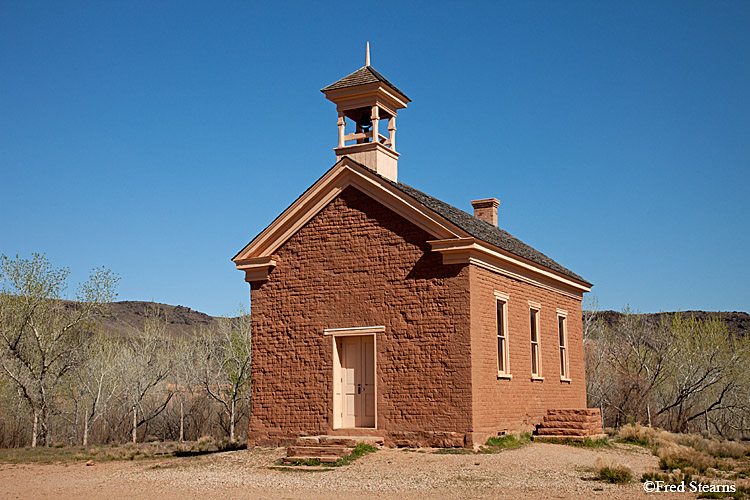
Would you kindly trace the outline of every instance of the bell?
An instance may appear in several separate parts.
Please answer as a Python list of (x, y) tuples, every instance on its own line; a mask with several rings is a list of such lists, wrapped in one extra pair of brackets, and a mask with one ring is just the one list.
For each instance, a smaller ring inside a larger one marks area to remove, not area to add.
[(367, 114), (364, 113), (360, 115), (360, 116), (356, 123), (357, 127), (361, 128), (364, 132), (369, 132), (372, 127), (371, 119), (370, 118)]

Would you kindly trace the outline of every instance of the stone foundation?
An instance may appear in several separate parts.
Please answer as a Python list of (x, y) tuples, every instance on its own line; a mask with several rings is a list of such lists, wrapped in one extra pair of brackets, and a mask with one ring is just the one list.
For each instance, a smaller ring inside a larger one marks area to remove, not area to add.
[[(413, 448), (425, 447), (444, 448), (469, 448), (473, 446), (472, 433), (468, 432), (432, 431), (372, 431), (363, 433), (361, 429), (341, 429), (333, 434), (360, 436), (382, 436), (382, 441), (385, 446)], [(296, 444), (300, 438), (304, 439), (307, 433), (290, 433), (281, 431), (277, 432), (252, 433), (248, 435), (248, 447), (260, 446), (267, 447), (292, 446)]]

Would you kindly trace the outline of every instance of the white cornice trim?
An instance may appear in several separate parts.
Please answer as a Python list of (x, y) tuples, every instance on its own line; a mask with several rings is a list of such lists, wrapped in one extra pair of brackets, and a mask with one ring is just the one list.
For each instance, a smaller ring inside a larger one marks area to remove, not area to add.
[(276, 266), (276, 259), (272, 256), (267, 257), (252, 258), (235, 261), (237, 269), (245, 272), (245, 279), (247, 282), (264, 281), (268, 279), (268, 275), (272, 268)]

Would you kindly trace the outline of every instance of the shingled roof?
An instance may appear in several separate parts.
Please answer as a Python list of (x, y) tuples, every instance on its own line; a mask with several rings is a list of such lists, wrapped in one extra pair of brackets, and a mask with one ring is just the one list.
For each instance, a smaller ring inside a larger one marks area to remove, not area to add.
[(442, 201), (400, 182), (394, 182), (380, 175), (361, 163), (354, 162), (366, 169), (429, 209), (446, 219), (473, 237), (516, 255), (589, 285), (592, 284), (539, 251), (524, 243), (507, 232), (482, 219), (478, 218)]
[(381, 82), (386, 84), (403, 97), (409, 101), (411, 100), (394, 85), (373, 68), (370, 66), (365, 66), (320, 90), (323, 92), (362, 85), (378, 82)]
[(516, 238), (507, 232), (482, 219), (476, 217), (403, 183), (395, 183), (383, 178), (398, 189), (416, 200), (426, 207), (454, 224), (465, 231), (473, 237), (507, 251), (513, 254), (590, 285), (586, 280), (556, 262), (552, 259)]

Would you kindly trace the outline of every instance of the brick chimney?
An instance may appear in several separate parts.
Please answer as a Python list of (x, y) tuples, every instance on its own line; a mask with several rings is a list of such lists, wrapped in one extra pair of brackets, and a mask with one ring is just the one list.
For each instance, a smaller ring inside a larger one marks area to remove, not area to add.
[(499, 200), (495, 198), (473, 200), (471, 203), (474, 209), (474, 216), (490, 223), (497, 227), (498, 225), (498, 208), (500, 204)]

